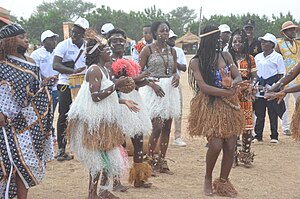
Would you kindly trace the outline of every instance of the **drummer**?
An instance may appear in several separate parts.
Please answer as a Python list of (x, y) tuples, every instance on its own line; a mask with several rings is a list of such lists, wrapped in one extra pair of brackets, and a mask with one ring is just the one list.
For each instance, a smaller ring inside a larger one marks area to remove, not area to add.
[(68, 75), (73, 74), (80, 73), (85, 70), (85, 61), (84, 52), (86, 47), (84, 39), (84, 35), (87, 28), (89, 28), (89, 22), (84, 18), (78, 18), (74, 23), (74, 25), (71, 31), (71, 37), (59, 43), (55, 49), (54, 52), (53, 69), (59, 72), (59, 76), (57, 88), (59, 92), (59, 106), (58, 110), (59, 114), (57, 124), (57, 131), (58, 151), (56, 157), (58, 161), (72, 160), (72, 157), (66, 151), (66, 136), (65, 136), (67, 112), (69, 111), (70, 105), (72, 102), (71, 93), (68, 84)]

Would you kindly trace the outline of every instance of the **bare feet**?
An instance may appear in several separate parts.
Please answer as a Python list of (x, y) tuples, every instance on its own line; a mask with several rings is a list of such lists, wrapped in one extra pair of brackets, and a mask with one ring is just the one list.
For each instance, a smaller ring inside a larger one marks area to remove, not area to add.
[(93, 194), (89, 194), (88, 199), (105, 199), (103, 197), (99, 196), (95, 193)]
[(105, 190), (101, 192), (99, 196), (102, 198), (100, 199), (120, 199), (120, 198), (114, 195), (114, 194), (107, 190)]
[(212, 196), (213, 194), (212, 184), (212, 180), (211, 176), (209, 179), (209, 177), (205, 177), (204, 186), (204, 194), (207, 196)]
[(152, 184), (153, 183), (146, 183), (145, 181), (141, 181), (139, 182), (135, 181), (134, 183), (134, 187), (137, 188), (151, 188)]
[(120, 183), (116, 183), (118, 184), (114, 184), (113, 187), (113, 191), (120, 192), (125, 192), (130, 188), (126, 186), (125, 186)]

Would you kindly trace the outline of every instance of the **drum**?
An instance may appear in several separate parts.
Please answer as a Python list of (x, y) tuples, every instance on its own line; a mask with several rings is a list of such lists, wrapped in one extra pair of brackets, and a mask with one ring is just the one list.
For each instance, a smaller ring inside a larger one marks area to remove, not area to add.
[[(127, 136), (126, 141), (126, 150), (128, 154), (128, 156), (133, 156), (134, 154), (134, 148), (132, 143), (131, 138), (128, 138)], [(143, 141), (144, 141), (143, 144), (143, 153), (144, 153), (143, 155), (147, 154), (148, 150), (149, 136), (147, 135), (145, 135)], [(157, 147), (155, 149), (154, 153), (157, 154), (159, 153), (159, 141), (161, 140), (158, 140)]]
[(68, 79), (69, 85), (69, 87), (71, 91), (72, 100), (74, 100), (77, 95), (82, 83), (83, 83), (84, 78), (85, 74), (75, 74), (73, 75), (69, 75)]

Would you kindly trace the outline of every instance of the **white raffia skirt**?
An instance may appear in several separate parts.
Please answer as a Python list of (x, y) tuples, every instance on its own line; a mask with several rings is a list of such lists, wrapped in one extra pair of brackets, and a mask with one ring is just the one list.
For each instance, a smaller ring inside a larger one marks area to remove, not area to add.
[(179, 118), (181, 113), (179, 88), (178, 87), (174, 88), (171, 84), (173, 77), (169, 77), (171, 78), (162, 78), (158, 81), (160, 82), (154, 82), (159, 85), (165, 93), (165, 97), (161, 97), (157, 96), (153, 89), (149, 86), (145, 86), (139, 89), (139, 91), (149, 113), (151, 119), (158, 117), (162, 119), (166, 119)]
[(124, 99), (131, 100), (138, 104), (139, 112), (131, 112), (127, 106), (126, 105), (122, 105), (122, 111), (120, 119), (122, 122), (123, 133), (127, 136), (129, 137), (133, 137), (138, 134), (142, 134), (145, 135), (150, 134), (152, 129), (152, 125), (149, 113), (146, 106), (143, 101), (138, 91), (137, 90), (133, 90), (133, 91), (127, 94), (123, 93), (120, 93), (120, 98)]

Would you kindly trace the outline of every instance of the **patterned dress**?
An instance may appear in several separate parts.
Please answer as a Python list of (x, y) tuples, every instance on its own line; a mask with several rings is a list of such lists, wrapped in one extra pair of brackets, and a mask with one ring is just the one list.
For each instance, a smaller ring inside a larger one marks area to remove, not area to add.
[(17, 187), (16, 186), (16, 172), (20, 177), (27, 189), (41, 182), (45, 174), (46, 162), (53, 159), (53, 145), (51, 137), (52, 120), (51, 107), (51, 94), (53, 82), (49, 82), (47, 87), (40, 87), (40, 82), (38, 76), (38, 66), (13, 56), (9, 56), (6, 60), (0, 62), (0, 110), (8, 119), (8, 124), (0, 129), (0, 198), (12, 198), (16, 196)]
[[(245, 130), (251, 130), (253, 129), (252, 112), (253, 114), (252, 101), (252, 92), (250, 91), (246, 88), (246, 89), (242, 91), (240, 96), (239, 97), (241, 109), (244, 115), (245, 119)], [(248, 63), (246, 59), (245, 59), (238, 61), (238, 69), (241, 75), (243, 81), (244, 80), (250, 80), (251, 78), (251, 73), (256, 71), (256, 66), (254, 58), (252, 55), (249, 55), (249, 58), (251, 65), (252, 66), (248, 67)]]

